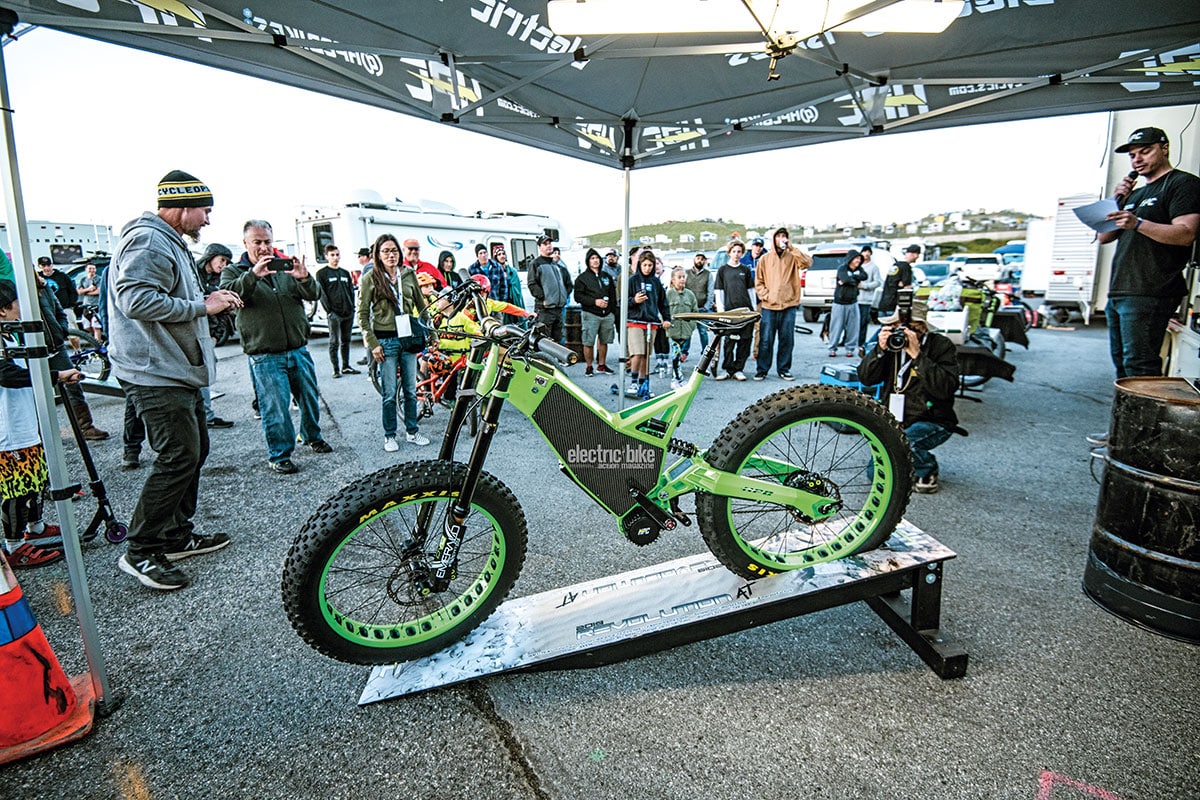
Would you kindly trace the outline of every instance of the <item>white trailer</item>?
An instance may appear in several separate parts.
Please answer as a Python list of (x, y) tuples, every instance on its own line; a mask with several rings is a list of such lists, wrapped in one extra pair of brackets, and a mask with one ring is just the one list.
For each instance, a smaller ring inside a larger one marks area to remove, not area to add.
[[(26, 222), (31, 258), (36, 259), (43, 256), (48, 256), (55, 265), (69, 265), (79, 263), (86, 257), (100, 253), (111, 254), (113, 250), (113, 236), (111, 226), (92, 223), (79, 223), (30, 220)], [(6, 223), (0, 222), (0, 247), (8, 254), (12, 249)]]
[(1053, 238), (1045, 298), (1045, 305), (1052, 319), (1062, 324), (1068, 320), (1072, 311), (1079, 313), (1086, 325), (1097, 306), (1097, 281), (1099, 244), (1094, 231), (1079, 221), (1073, 212), (1075, 208), (1094, 202), (1098, 199), (1094, 192), (1067, 196), (1059, 199), (1053, 223)]
[(558, 222), (546, 216), (511, 212), (465, 214), (447, 205), (425, 200), (416, 203), (386, 202), (376, 193), (367, 193), (343, 205), (301, 207), (296, 218), (296, 255), (303, 255), (317, 270), (326, 264), (324, 253), (326, 244), (336, 244), (341, 252), (343, 266), (353, 273), (357, 270), (356, 252), (361, 248), (370, 247), (379, 235), (390, 232), (400, 241), (415, 237), (421, 244), (421, 259), (434, 264), (440, 252), (449, 251), (454, 255), (457, 267), (465, 269), (475, 260), (475, 245), (483, 243), (491, 254), (499, 247), (503, 247), (510, 263), (519, 271), (523, 288), (527, 286), (526, 271), (529, 264), (538, 254), (536, 238), (545, 233), (557, 242), (564, 241)]
[(1054, 228), (1054, 219), (1030, 218), (1027, 224), (1025, 239), (1025, 249), (1020, 283), (1022, 292), (1044, 295), (1048, 288), (1053, 254)]

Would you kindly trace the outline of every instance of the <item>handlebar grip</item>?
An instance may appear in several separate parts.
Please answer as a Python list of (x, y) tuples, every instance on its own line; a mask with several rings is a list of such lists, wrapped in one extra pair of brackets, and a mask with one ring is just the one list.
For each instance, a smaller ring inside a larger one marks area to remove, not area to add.
[(574, 350), (570, 349), (547, 337), (541, 337), (536, 344), (536, 348), (542, 353), (552, 357), (565, 364), (570, 365), (577, 363), (578, 359), (578, 355)]

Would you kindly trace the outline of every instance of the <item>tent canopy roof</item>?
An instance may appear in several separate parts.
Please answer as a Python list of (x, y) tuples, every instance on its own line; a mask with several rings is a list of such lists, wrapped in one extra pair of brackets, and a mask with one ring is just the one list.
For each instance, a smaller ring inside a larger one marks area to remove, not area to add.
[(556, 35), (546, 27), (546, 0), (432, 0), (327, 2), (300, 0), (181, 2), (174, 0), (33, 0), (7, 3), (21, 21), (201, 63), (457, 126), (608, 166), (650, 166), (871, 135), (1055, 115), (1195, 103), (1200, 93), (1200, 4), (1192, 0), (1148, 0), (1133, 7), (1125, 0), (967, 0), (959, 17), (942, 35), (833, 33), (809, 37), (775, 66), (780, 78), (770, 81), (763, 37), (744, 35), (605, 36), (586, 39)]

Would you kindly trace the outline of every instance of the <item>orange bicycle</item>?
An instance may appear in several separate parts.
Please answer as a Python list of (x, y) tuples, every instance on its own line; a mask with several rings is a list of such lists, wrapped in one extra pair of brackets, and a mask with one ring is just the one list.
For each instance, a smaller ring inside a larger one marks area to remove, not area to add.
[[(467, 355), (465, 351), (456, 357), (452, 357), (438, 351), (423, 350), (417, 357), (417, 383), (418, 419), (424, 419), (432, 416), (437, 405), (441, 405), (448, 408), (453, 405), (453, 399), (445, 396), (451, 387), (456, 385), (459, 373), (466, 369)], [(382, 395), (382, 389), (379, 373), (379, 363), (371, 360), (368, 371), (371, 383), (377, 393)], [(472, 404), (466, 420), (470, 436), (476, 435), (479, 416), (477, 404)], [(399, 371), (396, 379), (400, 381)]]

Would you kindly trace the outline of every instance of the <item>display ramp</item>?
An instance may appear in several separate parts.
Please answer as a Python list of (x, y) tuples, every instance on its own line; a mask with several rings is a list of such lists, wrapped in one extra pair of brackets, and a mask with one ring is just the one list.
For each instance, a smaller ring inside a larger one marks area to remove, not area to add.
[(968, 654), (939, 630), (943, 564), (956, 554), (905, 520), (882, 547), (864, 554), (752, 581), (733, 575), (708, 552), (503, 602), (493, 615), (463, 640), (431, 656), (399, 664), (374, 667), (358, 702), (362, 705), (507, 672), (595, 667), (856, 601), (864, 601), (942, 678), (962, 677), (966, 669)]

